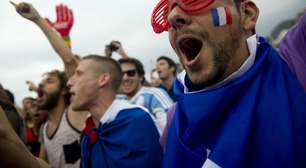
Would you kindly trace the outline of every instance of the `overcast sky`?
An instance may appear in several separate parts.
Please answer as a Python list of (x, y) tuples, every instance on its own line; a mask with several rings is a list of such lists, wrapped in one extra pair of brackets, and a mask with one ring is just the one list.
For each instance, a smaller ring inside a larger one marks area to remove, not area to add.
[[(75, 0), (29, 0), (40, 13), (42, 16), (51, 18), (52, 21), (55, 20), (55, 6), (60, 3), (66, 4), (74, 11), (75, 23), (71, 32), (72, 46), (73, 52), (82, 56), (90, 54), (103, 54), (104, 46), (112, 40), (118, 40), (122, 42), (124, 48), (129, 56), (135, 57), (141, 60), (145, 66), (147, 73), (153, 68), (156, 58), (163, 54), (171, 57), (176, 60), (177, 59), (169, 44), (168, 40), (167, 33), (155, 35), (150, 25), (150, 16), (155, 4), (157, 4), (158, 0)], [(20, 17), (11, 5), (8, 0), (0, 0), (0, 71), (0, 83), (6, 88), (10, 89), (15, 95), (17, 103), (21, 105), (21, 100), (26, 96), (35, 96), (35, 94), (28, 92), (25, 80), (32, 80), (37, 84), (41, 78), (41, 74), (52, 69), (63, 69), (62, 63), (38, 27), (32, 23)], [(256, 0), (261, 12), (257, 27), (258, 34), (267, 36), (277, 24), (283, 20), (294, 17), (296, 14), (306, 7), (306, 0)]]

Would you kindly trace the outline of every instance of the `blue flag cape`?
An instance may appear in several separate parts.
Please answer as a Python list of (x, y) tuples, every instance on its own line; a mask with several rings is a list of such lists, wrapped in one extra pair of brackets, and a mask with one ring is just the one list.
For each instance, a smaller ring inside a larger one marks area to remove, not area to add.
[(84, 168), (144, 168), (142, 167), (154, 168), (161, 167), (162, 161), (162, 150), (158, 140), (159, 136), (158, 132), (150, 116), (140, 108), (136, 108), (132, 109), (128, 109), (122, 110), (112, 122), (103, 124), (98, 128), (93, 128), (93, 131), (96, 131), (97, 135), (96, 143), (92, 144), (90, 142), (89, 136), (85, 135), (82, 140), (81, 147), (81, 167)]
[(297, 79), (292, 74), (285, 63), (280, 58), (278, 54), (263, 38), (259, 38), (259, 42), (255, 62), (251, 69), (242, 76), (217, 89), (192, 93), (184, 93), (183, 85), (178, 81), (175, 82), (175, 91), (178, 101), (175, 114), (174, 119), (170, 128), (164, 158), (164, 168), (177, 168), (184, 167), (197, 168), (202, 167), (207, 158), (222, 167), (229, 168), (262, 168), (283, 167), (285, 168), (302, 167), (306, 168), (306, 95)]

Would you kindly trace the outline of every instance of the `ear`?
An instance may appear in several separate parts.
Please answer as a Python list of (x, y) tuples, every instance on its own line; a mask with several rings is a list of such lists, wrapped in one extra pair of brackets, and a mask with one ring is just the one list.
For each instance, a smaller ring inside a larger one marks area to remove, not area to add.
[(249, 31), (253, 31), (255, 28), (256, 24), (259, 14), (259, 10), (255, 3), (251, 0), (246, 0), (242, 2), (241, 3), (241, 9), (242, 21), (244, 30)]
[(172, 66), (170, 68), (174, 75), (175, 69), (175, 68), (176, 67)]
[(99, 76), (98, 81), (98, 85), (101, 89), (103, 87), (111, 81), (111, 78), (109, 73), (103, 73)]

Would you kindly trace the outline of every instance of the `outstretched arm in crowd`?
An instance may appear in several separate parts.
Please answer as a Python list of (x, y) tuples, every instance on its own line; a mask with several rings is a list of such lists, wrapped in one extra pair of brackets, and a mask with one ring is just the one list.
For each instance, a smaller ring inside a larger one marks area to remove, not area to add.
[(60, 19), (58, 18), (58, 21), (54, 23), (49, 23), (43, 18), (40, 15), (37, 11), (31, 4), (27, 3), (22, 3), (16, 4), (12, 2), (11, 2), (14, 6), (15, 7), (17, 12), (23, 17), (31, 21), (37, 25), (43, 32), (47, 38), (54, 49), (58, 54), (61, 58), (64, 63), (65, 71), (66, 74), (68, 78), (73, 74), (75, 69), (77, 65), (77, 62), (75, 57), (68, 45), (66, 45), (65, 41), (57, 34), (49, 24), (50, 24), (57, 29), (62, 28), (66, 28), (70, 26), (69, 31), (67, 30), (62, 30), (60, 31), (62, 35), (69, 35), (69, 32), (73, 22), (73, 20), (71, 24), (72, 15), (72, 11), (67, 8), (61, 7), (65, 9), (63, 9), (59, 10), (58, 8), (57, 13), (58, 17), (63, 15), (67, 16), (68, 17), (69, 15), (70, 20), (64, 19)]
[(112, 53), (112, 52), (116, 52), (123, 58), (128, 58), (128, 56), (124, 50), (122, 46), (121, 42), (117, 41), (113, 41), (108, 45), (106, 45), (105, 50), (105, 55), (109, 57), (111, 57)]
[(56, 7), (57, 20), (55, 22), (51, 22), (47, 17), (46, 20), (50, 26), (54, 28), (61, 36), (69, 47), (70, 48), (71, 48), (70, 31), (73, 25), (74, 21), (73, 13), (71, 9), (70, 9), (66, 6), (62, 4), (61, 4), (57, 6)]
[(28, 86), (29, 91), (33, 91), (37, 93), (38, 91), (38, 87), (31, 81), (27, 80), (26, 83)]
[(6, 117), (5, 113), (1, 106), (0, 107), (0, 160), (0, 167), (9, 167), (20, 168), (24, 168), (25, 166), (29, 168), (49, 168), (48, 164), (47, 164), (43, 161), (35, 157), (28, 151), (26, 147), (23, 143), (18, 137), (14, 131)]

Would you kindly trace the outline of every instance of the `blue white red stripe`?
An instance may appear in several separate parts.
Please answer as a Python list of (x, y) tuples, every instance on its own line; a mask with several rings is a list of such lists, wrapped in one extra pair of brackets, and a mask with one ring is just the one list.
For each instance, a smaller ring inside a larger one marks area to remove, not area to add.
[(214, 26), (218, 27), (221, 26), (225, 25), (232, 24), (232, 15), (230, 9), (227, 7), (220, 7), (216, 8), (212, 8), (211, 11), (213, 19)]

